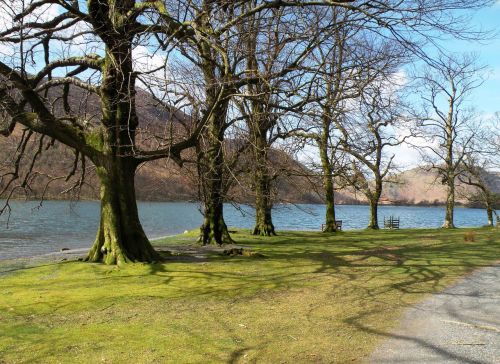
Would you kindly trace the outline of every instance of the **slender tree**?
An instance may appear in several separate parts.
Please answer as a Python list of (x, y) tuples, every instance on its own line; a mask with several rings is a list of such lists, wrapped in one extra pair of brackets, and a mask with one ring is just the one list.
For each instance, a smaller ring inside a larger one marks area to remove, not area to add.
[(395, 155), (389, 148), (401, 145), (412, 133), (405, 134), (396, 131), (403, 125), (410, 131), (409, 126), (402, 111), (402, 104), (399, 100), (397, 94), (394, 90), (390, 90), (387, 81), (377, 80), (364, 89), (359, 101), (355, 107), (359, 110), (353, 112), (342, 122), (336, 123), (341, 133), (341, 148), (352, 157), (351, 168), (347, 169), (343, 176), (344, 183), (363, 193), (370, 204), (370, 217), (368, 229), (379, 229), (378, 218), (378, 206), (383, 190), (384, 183), (390, 182), (391, 173), (396, 168), (393, 162)]
[(463, 159), (461, 169), (462, 173), (458, 174), (458, 180), (464, 185), (470, 186), (475, 190), (472, 192), (466, 192), (463, 194), (471, 204), (478, 204), (484, 206), (487, 216), (487, 225), (493, 227), (495, 223), (494, 216), (498, 217), (495, 208), (495, 206), (498, 200), (498, 195), (492, 191), (492, 186), (494, 182), (494, 177), (488, 172), (487, 167), (491, 165), (487, 159), (479, 160), (477, 154), (476, 156), (469, 154)]
[(461, 171), (461, 167), (465, 158), (471, 151), (477, 130), (474, 128), (475, 116), (473, 111), (467, 103), (471, 92), (482, 84), (481, 74), (483, 67), (478, 67), (475, 55), (462, 55), (460, 56), (441, 56), (436, 62), (434, 66), (426, 69), (423, 75), (417, 79), (421, 82), (422, 94), (422, 113), (418, 116), (421, 120), (420, 125), (426, 135), (429, 142), (422, 148), (425, 161), (437, 172), (442, 184), (446, 186), (446, 208), (443, 228), (454, 228), (454, 211), (456, 191), (456, 180)]
[(240, 38), (244, 48), (243, 53), (245, 60), (245, 72), (255, 80), (246, 84), (239, 102), (241, 116), (246, 122), (252, 154), (253, 191), (254, 189), (256, 218), (253, 235), (270, 236), (275, 235), (275, 229), (272, 220), (273, 184), (277, 177), (278, 168), (272, 168), (269, 154), (273, 144), (278, 138), (280, 119), (288, 113), (292, 112), (302, 104), (293, 105), (295, 100), (291, 97), (303, 84), (300, 80), (302, 73), (299, 69), (310, 53), (316, 48), (323, 33), (313, 28), (305, 28), (298, 20), (300, 15), (309, 17), (311, 13), (299, 12), (289, 9), (273, 9), (269, 15), (265, 16), (255, 14), (242, 24)]

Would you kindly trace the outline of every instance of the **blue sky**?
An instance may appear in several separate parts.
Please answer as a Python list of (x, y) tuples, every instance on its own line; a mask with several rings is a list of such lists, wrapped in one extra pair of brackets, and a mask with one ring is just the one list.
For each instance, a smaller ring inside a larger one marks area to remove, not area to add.
[(471, 25), (495, 32), (494, 38), (486, 41), (476, 42), (454, 41), (446, 41), (445, 48), (452, 52), (473, 52), (478, 53), (481, 64), (486, 65), (489, 70), (486, 80), (482, 86), (476, 90), (472, 96), (472, 100), (478, 112), (486, 114), (491, 114), (500, 110), (500, 3), (497, 2), (494, 6), (481, 10), (472, 17), (471, 21)]
[[(450, 39), (441, 42), (440, 46), (451, 53), (473, 52), (477, 54), (479, 59), (478, 63), (487, 67), (486, 78), (483, 84), (472, 93), (469, 98), (470, 102), (469, 105), (474, 107), (476, 111), (484, 120), (488, 120), (496, 111), (500, 112), (500, 0), (492, 6), (481, 10), (474, 14), (471, 18), (470, 24), (473, 28), (487, 30), (492, 32), (492, 36), (488, 40), (476, 41), (462, 41)], [(398, 166), (403, 169), (414, 168), (422, 163), (419, 151), (407, 145), (402, 145), (392, 149), (396, 156), (395, 161)]]

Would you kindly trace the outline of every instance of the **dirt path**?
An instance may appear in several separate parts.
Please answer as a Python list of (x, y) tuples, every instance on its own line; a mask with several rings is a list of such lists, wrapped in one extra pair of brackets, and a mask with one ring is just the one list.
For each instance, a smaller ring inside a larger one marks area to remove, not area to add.
[(439, 294), (435, 295), (408, 311), (401, 322), (400, 327), (392, 333), (387, 335), (387, 340), (375, 351), (370, 359), (370, 363), (490, 363), (500, 364), (500, 264), (476, 272)]

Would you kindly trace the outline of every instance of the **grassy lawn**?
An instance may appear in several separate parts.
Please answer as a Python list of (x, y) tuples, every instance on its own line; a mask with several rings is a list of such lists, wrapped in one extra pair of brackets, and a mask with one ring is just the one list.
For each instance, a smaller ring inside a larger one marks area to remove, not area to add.
[[(439, 230), (359, 231), (331, 235), (313, 232), (282, 232), (274, 238), (251, 237), (246, 231), (238, 231), (234, 236), (238, 243), (260, 255), (228, 257), (216, 254), (200, 255), (174, 255), (167, 263), (150, 265), (136, 264), (120, 268), (79, 262), (66, 262), (12, 270), (0, 275), (0, 363), (36, 362), (47, 363), (210, 363), (260, 362), (269, 363), (338, 362), (362, 362), (388, 330), (395, 325), (405, 307), (446, 286), (473, 269), (487, 265), (500, 259), (500, 231), (488, 229), (462, 229), (450, 231)], [(185, 234), (157, 242), (156, 245), (181, 246), (193, 243), (195, 234)]]

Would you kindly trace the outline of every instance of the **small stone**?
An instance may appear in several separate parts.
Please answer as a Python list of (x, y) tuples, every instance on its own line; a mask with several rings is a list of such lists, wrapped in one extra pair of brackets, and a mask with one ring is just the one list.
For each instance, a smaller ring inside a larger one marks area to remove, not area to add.
[(59, 250), (62, 252), (71, 250), (68, 248), (63, 248)]

